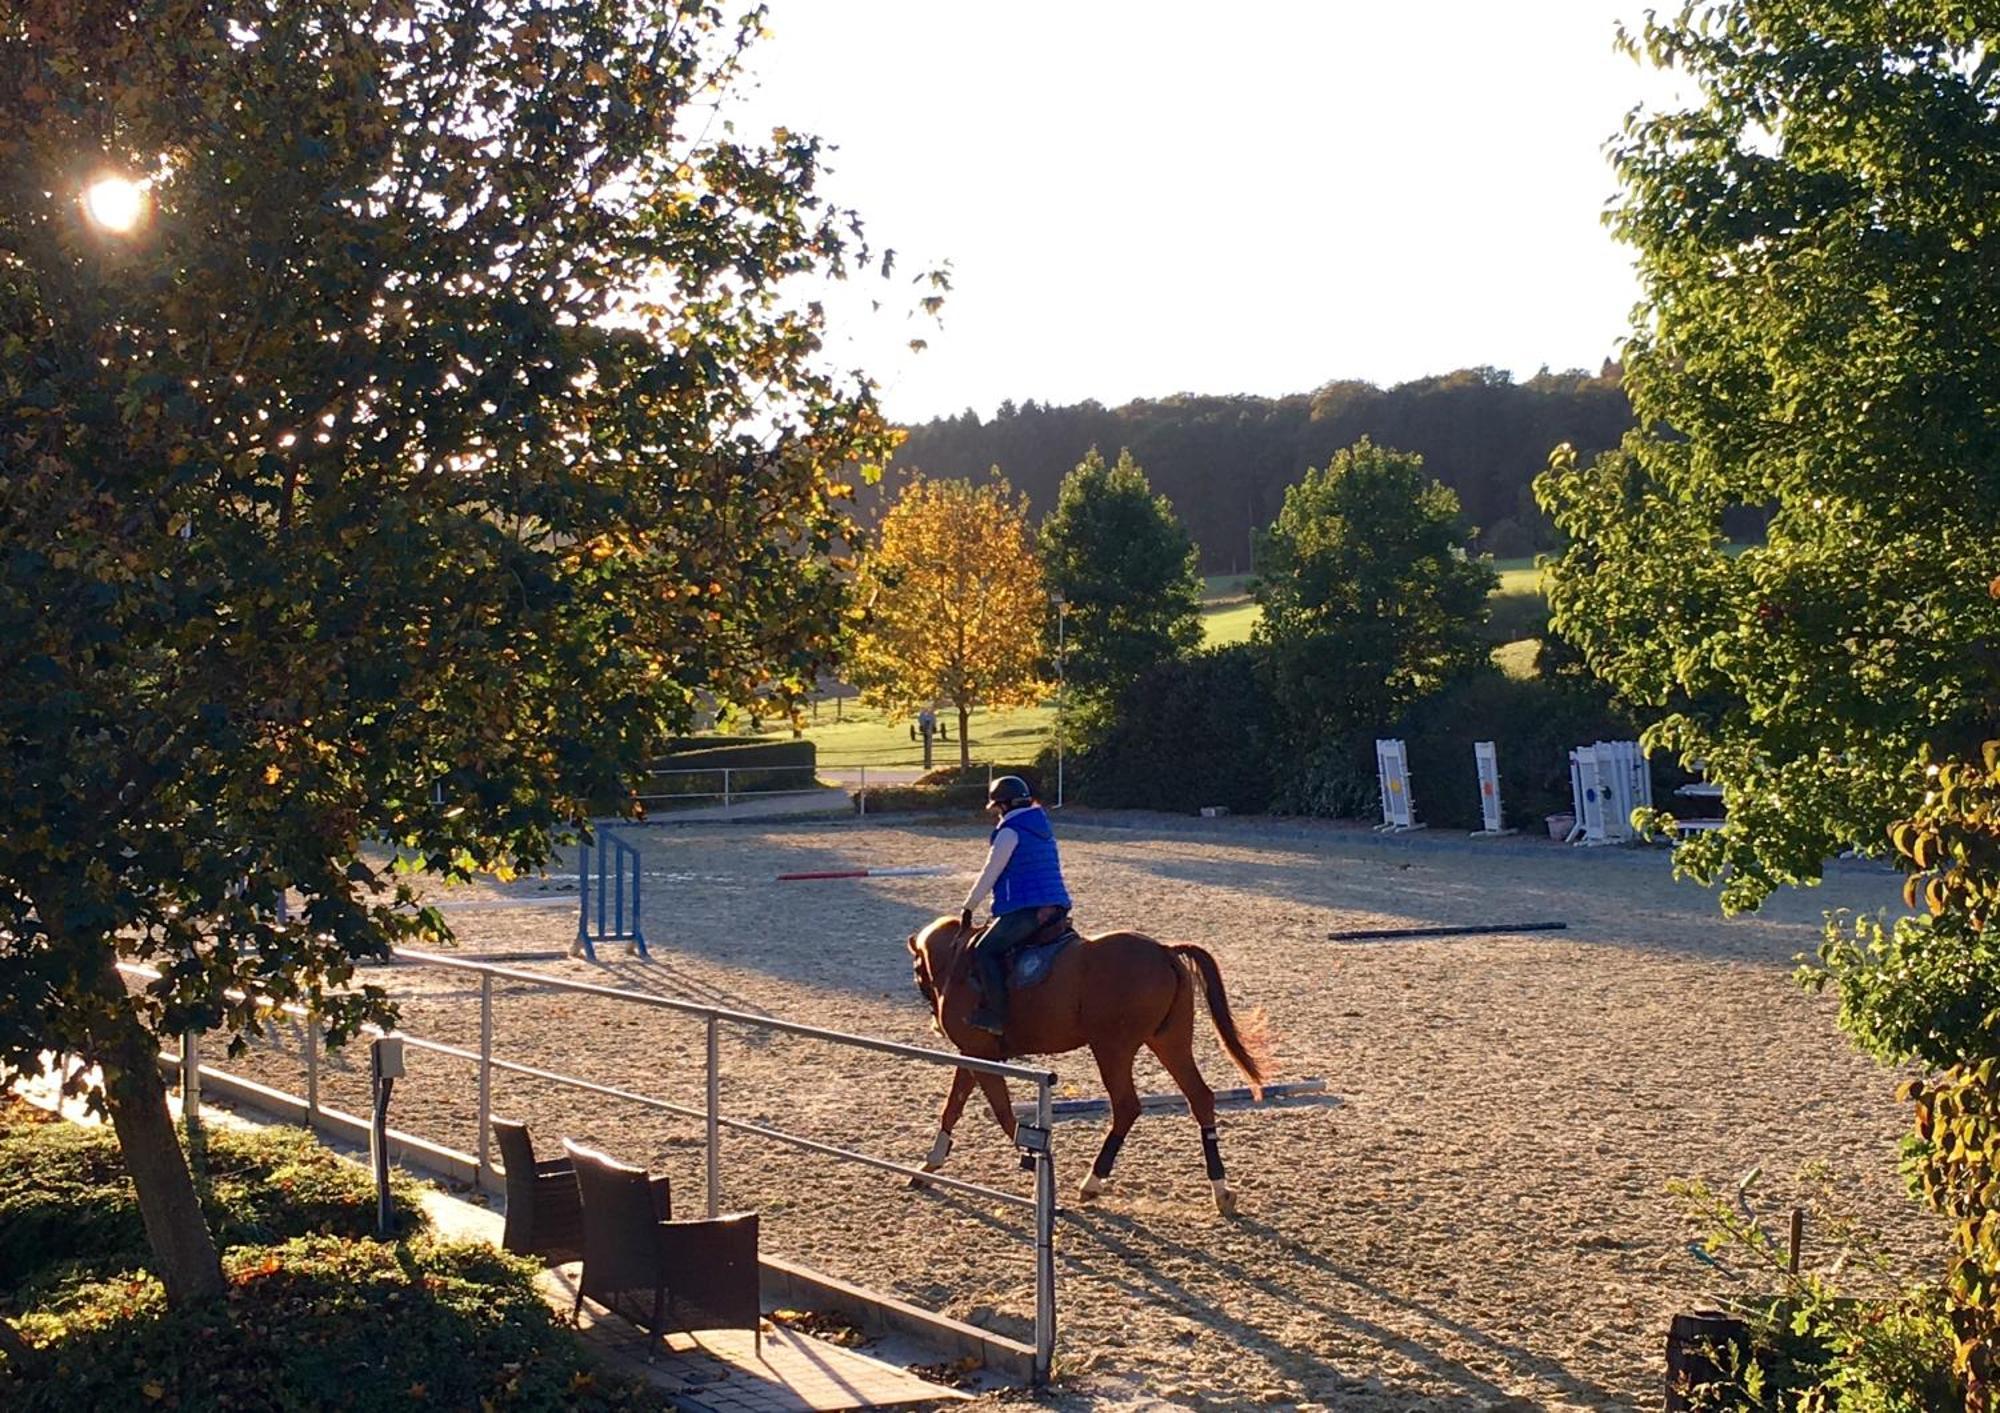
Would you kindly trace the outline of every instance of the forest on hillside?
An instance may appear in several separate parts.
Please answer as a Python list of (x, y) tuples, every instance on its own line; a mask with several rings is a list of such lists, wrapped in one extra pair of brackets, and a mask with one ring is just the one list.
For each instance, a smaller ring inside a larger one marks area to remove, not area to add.
[(1003, 403), (991, 420), (970, 411), (911, 427), (880, 486), (864, 498), (863, 513), (871, 518), (911, 474), (983, 480), (994, 467), (1029, 498), (1037, 519), (1054, 505), (1060, 482), (1094, 444), (1109, 459), (1128, 446), (1157, 492), (1168, 496), (1201, 550), (1204, 573), (1250, 571), (1253, 533), (1269, 527), (1289, 486), (1360, 438), (1423, 455), (1427, 471), (1456, 491), (1483, 551), (1505, 559), (1556, 547), (1555, 530), (1533, 501), (1531, 484), (1557, 443), (1572, 442), (1585, 462), (1618, 443), (1632, 419), (1617, 365), (1608, 362), (1598, 373), (1544, 371), (1518, 384), (1505, 370), (1478, 367), (1383, 388), (1361, 381), (1332, 382), (1311, 393), (1280, 397), (1179, 395), (1108, 408), (1091, 400), (1071, 406)]

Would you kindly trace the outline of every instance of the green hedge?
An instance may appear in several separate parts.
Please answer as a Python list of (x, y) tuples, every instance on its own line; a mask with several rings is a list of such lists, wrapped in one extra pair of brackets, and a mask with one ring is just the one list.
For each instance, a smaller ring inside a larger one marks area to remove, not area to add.
[[(149, 1255), (135, 1194), (111, 1129), (37, 1120), (31, 1107), (14, 1100), (0, 1108), (0, 1290), (19, 1289), (73, 1264), (99, 1273), (144, 1266)], [(220, 1246), (268, 1242), (308, 1233), (360, 1236), (373, 1231), (375, 1200), (372, 1179), (359, 1165), (343, 1160), (301, 1128), (250, 1130), (210, 1126), (196, 1176), (203, 1206)], [(400, 1214), (417, 1228), (425, 1222), (417, 1184), (398, 1174), (395, 1190)]]
[(666, 1408), (658, 1394), (593, 1374), (581, 1341), (558, 1325), (534, 1282), (535, 1265), (482, 1244), (446, 1245), (423, 1238), (392, 1244), (308, 1236), (279, 1245), (238, 1247), (224, 1258), (229, 1298), (169, 1311), (157, 1281), (143, 1276), (73, 1281), (16, 1323), (37, 1354), (28, 1370), (0, 1366), (0, 1404), (19, 1413), (69, 1413), (81, 1409), (451, 1409)]
[[(1024, 778), (1037, 798), (1044, 798), (1043, 781), (1053, 778), (1038, 766), (991, 766), (977, 765), (963, 769), (955, 766), (931, 771), (910, 785), (871, 787), (865, 792), (867, 813), (916, 812), (977, 813), (985, 807), (990, 778), (1011, 774)], [(856, 809), (860, 810), (860, 793), (856, 794)]]
[(724, 785), (723, 769), (731, 771), (728, 781), (732, 793), (812, 789), (816, 784), (816, 744), (810, 740), (749, 740), (723, 736), (682, 738), (669, 743), (666, 751), (651, 762), (651, 772), (697, 771), (701, 774), (649, 774), (641, 792), (648, 797), (720, 794)]
[(1066, 793), (1081, 803), (1107, 808), (1144, 808), (1188, 813), (1208, 805), (1224, 806), (1237, 813), (1260, 813), (1272, 806), (1280, 762), (1275, 757), (1275, 715), (1269, 694), (1259, 678), (1257, 650), (1250, 644), (1236, 644), (1157, 664), (1121, 695), (1102, 719), (1080, 723), (1081, 741), (1067, 763)]
[[(1367, 733), (1321, 740), (1302, 753), (1279, 745), (1276, 710), (1252, 643), (1160, 664), (1120, 699), (1101, 721), (1085, 721), (1087, 738), (1068, 759), (1067, 792), (1077, 802), (1108, 808), (1148, 808), (1190, 813), (1204, 805), (1222, 805), (1237, 813), (1275, 813), (1379, 820), (1379, 792), (1373, 745), (1377, 735), (1405, 740), (1418, 819), (1435, 827), (1474, 830), (1482, 826), (1473, 743), (1489, 739), (1497, 744), (1505, 825), (1533, 833), (1544, 829), (1544, 817), (1570, 809), (1568, 752), (1598, 739), (1632, 739), (1638, 728), (1587, 680), (1548, 676), (1523, 681), (1483, 666)], [(1652, 762), (1658, 798), (1687, 777), (1667, 761)]]

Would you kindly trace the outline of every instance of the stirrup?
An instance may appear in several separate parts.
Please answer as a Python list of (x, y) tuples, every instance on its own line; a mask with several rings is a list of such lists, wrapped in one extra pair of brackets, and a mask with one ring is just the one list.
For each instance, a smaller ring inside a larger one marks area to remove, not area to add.
[(976, 1009), (967, 1019), (967, 1025), (997, 1037), (1004, 1036), (1004, 1021), (995, 1018), (989, 1010), (982, 1007)]

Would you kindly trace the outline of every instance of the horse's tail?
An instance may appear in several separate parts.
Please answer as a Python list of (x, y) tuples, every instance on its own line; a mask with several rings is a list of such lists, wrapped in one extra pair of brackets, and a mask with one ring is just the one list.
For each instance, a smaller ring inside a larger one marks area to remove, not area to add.
[(1230, 1006), (1218, 965), (1210, 953), (1198, 945), (1178, 944), (1169, 948), (1180, 962), (1199, 980), (1211, 1018), (1223, 1047), (1246, 1078), (1256, 1099), (1262, 1100), (1262, 1087), (1271, 1065), (1266, 1021), (1262, 1010), (1252, 1012), (1239, 1024)]

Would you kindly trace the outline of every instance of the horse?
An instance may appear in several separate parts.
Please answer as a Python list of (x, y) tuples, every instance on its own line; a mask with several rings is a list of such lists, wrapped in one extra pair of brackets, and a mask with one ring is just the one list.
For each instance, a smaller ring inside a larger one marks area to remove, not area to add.
[[(1192, 944), (1167, 945), (1137, 932), (1119, 931), (1078, 939), (1058, 951), (1045, 978), (1014, 995), (1004, 1036), (996, 1036), (967, 1023), (975, 1002), (970, 963), (972, 933), (957, 916), (940, 917), (906, 939), (918, 988), (932, 1010), (933, 1028), (966, 1056), (993, 1060), (1090, 1048), (1111, 1102), (1111, 1126), (1078, 1196), (1090, 1203), (1107, 1187), (1124, 1138), (1142, 1110), (1132, 1069), (1140, 1045), (1150, 1048), (1185, 1096), (1201, 1134), (1206, 1170), (1218, 1212), (1233, 1217), (1237, 1199), (1228, 1184), (1217, 1138), (1214, 1097), (1193, 1056), (1195, 993), (1200, 989), (1222, 1045), (1260, 1100), (1269, 1062), (1260, 1014), (1239, 1025), (1228, 1000), (1219, 968), (1209, 951)], [(1017, 1127), (1005, 1083), (999, 1076), (959, 1069), (954, 1074), (924, 1172), (939, 1171), (951, 1150), (953, 1131), (975, 1083), (979, 1085), (1000, 1127), (1012, 1142)]]

